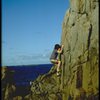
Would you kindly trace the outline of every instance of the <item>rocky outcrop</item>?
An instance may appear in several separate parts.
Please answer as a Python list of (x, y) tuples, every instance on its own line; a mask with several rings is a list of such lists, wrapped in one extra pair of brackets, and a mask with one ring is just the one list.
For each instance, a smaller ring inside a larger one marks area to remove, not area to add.
[(98, 15), (98, 0), (70, 0), (71, 7), (69, 9), (66, 13), (63, 23), (62, 30), (62, 35), (61, 44), (64, 44), (64, 51), (62, 59), (63, 63), (64, 61), (63, 70), (63, 78), (62, 82), (64, 91), (65, 89), (65, 93), (63, 96), (63, 100), (69, 100), (69, 98), (73, 98), (71, 100), (94, 100), (98, 100), (98, 95), (99, 89), (98, 91), (99, 85), (98, 87), (99, 81), (98, 77), (99, 73), (98, 62), (99, 48), (98, 34), (99, 36), (98, 30), (99, 32), (98, 23), (99, 22)]
[(56, 66), (53, 66), (49, 73), (45, 75), (41, 76), (40, 76), (33, 82), (32, 83), (31, 87), (31, 91), (30, 95), (27, 95), (26, 98), (27, 100), (31, 99), (29, 100), (98, 100), (99, 86), (99, 81), (98, 76), (99, 78), (98, 57), (99, 52), (98, 35), (98, 29), (99, 31), (98, 24), (99, 21), (98, 16), (98, 0), (70, 0), (70, 8), (68, 9), (64, 18), (62, 29), (62, 33), (61, 44), (65, 45), (64, 46), (63, 54), (61, 55), (62, 67), (61, 65), (62, 72), (61, 77), (57, 77), (56, 74)]
[(57, 79), (56, 72), (56, 66), (53, 66), (51, 70), (46, 74), (44, 75), (40, 75), (35, 81), (31, 82), (31, 89), (30, 94), (25, 97), (24, 99), (27, 100), (62, 100), (62, 94), (59, 87), (60, 83), (60, 78), (58, 77)]
[(15, 92), (16, 88), (13, 81), (13, 71), (10, 71), (9, 68), (6, 67), (2, 67), (1, 70), (1, 88), (2, 86), (1, 91), (2, 95), (1, 93), (2, 97), (1, 96), (2, 100), (13, 100), (13, 99)]

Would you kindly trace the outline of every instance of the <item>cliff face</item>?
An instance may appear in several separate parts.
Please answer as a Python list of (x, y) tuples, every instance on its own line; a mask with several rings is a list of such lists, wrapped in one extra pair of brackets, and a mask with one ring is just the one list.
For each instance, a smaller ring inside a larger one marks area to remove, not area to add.
[(63, 66), (62, 79), (62, 84), (64, 91), (65, 89), (65, 93), (63, 96), (63, 100), (69, 100), (69, 98), (80, 100), (85, 100), (86, 97), (89, 100), (97, 100), (98, 88), (98, 76), (99, 72), (98, 65), (98, 56), (99, 52), (98, 43), (99, 43), (98, 38), (99, 33), (98, 22), (99, 22), (98, 15), (99, 11), (98, 10), (98, 0), (70, 0), (70, 3), (71, 5), (69, 9), (66, 13), (63, 23), (62, 30), (62, 35), (61, 44), (64, 44), (64, 53), (62, 56), (62, 61), (64, 62), (62, 68)]
[(61, 44), (64, 44), (64, 48), (63, 53), (61, 56), (62, 65), (61, 67), (62, 71), (61, 73), (61, 77), (57, 77), (56, 74), (56, 66), (53, 66), (51, 70), (47, 74), (40, 76), (34, 81), (33, 81), (31, 85), (31, 89), (30, 94), (25, 97), (25, 100), (98, 100), (98, 91), (99, 93), (98, 87), (99, 89), (98, 80), (99, 82), (98, 76), (99, 72), (98, 65), (98, 52), (99, 54), (98, 45), (98, 0), (70, 0), (70, 7), (68, 11), (66, 13), (63, 23), (62, 29), (62, 33)]

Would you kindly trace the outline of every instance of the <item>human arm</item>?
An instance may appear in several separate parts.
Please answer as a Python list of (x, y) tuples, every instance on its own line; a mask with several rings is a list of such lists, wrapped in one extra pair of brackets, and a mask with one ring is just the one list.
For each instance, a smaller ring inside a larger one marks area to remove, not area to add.
[(60, 51), (58, 48), (57, 53), (62, 53), (64, 45), (62, 45)]

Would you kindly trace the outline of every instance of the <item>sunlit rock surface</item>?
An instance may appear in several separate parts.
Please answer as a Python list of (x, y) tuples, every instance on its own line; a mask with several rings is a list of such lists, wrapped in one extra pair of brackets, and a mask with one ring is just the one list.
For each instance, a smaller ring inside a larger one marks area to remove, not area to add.
[(51, 67), (55, 69), (55, 73), (52, 73), (52, 71), (54, 71), (54, 69), (49, 72), (50, 73), (51, 73), (50, 75), (46, 75), (38, 77), (38, 79), (32, 83), (31, 88), (31, 94), (30, 96), (32, 100), (98, 100), (99, 86), (99, 78), (98, 80), (99, 75), (98, 62), (99, 46), (98, 42), (99, 36), (98, 38), (99, 32), (99, 26), (98, 21), (99, 23), (98, 8), (98, 0), (70, 0), (70, 8), (67, 10), (63, 21), (62, 30), (61, 44), (65, 45), (64, 46), (64, 50), (62, 56), (61, 54), (62, 67), (61, 65), (62, 72), (61, 77), (57, 77), (56, 75), (56, 66)]

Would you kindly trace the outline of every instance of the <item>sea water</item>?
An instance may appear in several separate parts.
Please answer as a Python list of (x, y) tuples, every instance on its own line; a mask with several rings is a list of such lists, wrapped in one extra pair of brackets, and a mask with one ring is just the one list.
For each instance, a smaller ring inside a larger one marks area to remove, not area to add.
[(12, 70), (14, 72), (13, 77), (13, 81), (15, 84), (16, 85), (30, 85), (30, 81), (34, 81), (39, 75), (42, 75), (50, 71), (50, 70), (52, 66), (52, 64), (42, 64), (40, 65), (32, 65), (18, 66), (11, 66), (10, 65), (9, 70)]
[(39, 65), (32, 65), (18, 66), (8, 66), (8, 69), (11, 71), (13, 71), (13, 75), (12, 76), (14, 77), (11, 77), (15, 86), (16, 86), (16, 88), (15, 97), (17, 95), (24, 96), (28, 94), (29, 94), (30, 90), (31, 87), (30, 82), (35, 80), (39, 75), (42, 75), (48, 73), (53, 65), (51, 64), (43, 64)]

